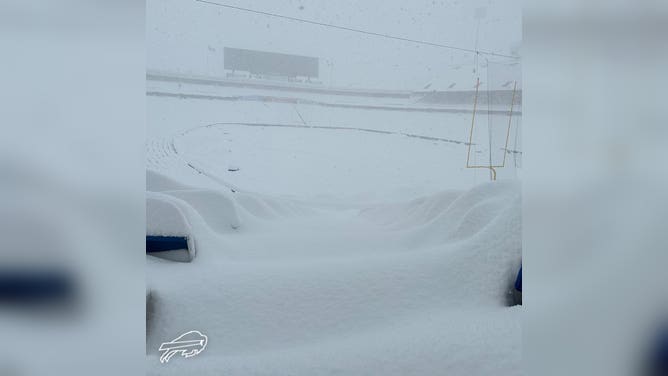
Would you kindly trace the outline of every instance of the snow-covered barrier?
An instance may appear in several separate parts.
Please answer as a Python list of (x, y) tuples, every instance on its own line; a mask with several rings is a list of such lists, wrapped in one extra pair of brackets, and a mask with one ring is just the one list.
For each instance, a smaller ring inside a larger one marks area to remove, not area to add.
[(161, 193), (175, 197), (184, 201), (198, 213), (204, 220), (209, 228), (219, 233), (225, 233), (239, 228), (240, 222), (234, 202), (231, 198), (218, 191), (207, 189), (189, 189), (185, 190), (168, 190)]
[(173, 179), (157, 172), (149, 169), (146, 172), (146, 190), (153, 192), (159, 192), (171, 190), (180, 190), (189, 189), (192, 188), (184, 184), (180, 183)]
[(164, 194), (153, 192), (147, 192), (146, 203), (146, 217), (147, 221), (146, 234), (147, 247), (146, 252), (152, 255), (176, 261), (187, 262), (191, 261), (194, 257), (196, 253), (195, 244), (191, 225), (186, 216), (187, 211), (186, 204), (176, 198)]
[(158, 192), (162, 194), (171, 196), (183, 201), (188, 207), (189, 211), (194, 212), (205, 221), (208, 227), (212, 230), (218, 233), (227, 233), (240, 228), (240, 221), (235, 201), (229, 192), (213, 189), (203, 189), (195, 188), (181, 183), (167, 176), (152, 170), (147, 170), (146, 175), (146, 183), (147, 191), (152, 192)]

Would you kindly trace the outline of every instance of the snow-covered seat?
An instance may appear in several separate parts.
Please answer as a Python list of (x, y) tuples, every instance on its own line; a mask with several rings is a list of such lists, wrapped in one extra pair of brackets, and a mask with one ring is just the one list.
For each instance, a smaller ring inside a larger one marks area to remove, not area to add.
[(146, 201), (146, 252), (151, 255), (175, 261), (188, 262), (192, 260), (195, 256), (196, 252), (195, 244), (191, 225), (187, 217), (187, 204), (176, 198), (168, 195), (154, 192), (147, 192)]

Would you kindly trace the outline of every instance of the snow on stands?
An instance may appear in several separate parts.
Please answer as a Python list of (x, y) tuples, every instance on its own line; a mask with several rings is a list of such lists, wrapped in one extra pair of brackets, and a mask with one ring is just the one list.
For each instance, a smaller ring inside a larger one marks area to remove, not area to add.
[[(173, 263), (149, 257), (147, 278), (152, 300), (148, 328), (147, 346), (149, 374), (162, 375), (195, 374), (201, 375), (348, 374), (375, 374), (392, 375), (449, 373), (465, 375), (520, 374), (520, 309), (507, 307), (507, 293), (520, 262), (520, 224), (519, 185), (510, 181), (483, 184), (471, 190), (447, 191), (404, 202), (345, 208), (315, 205), (248, 192), (234, 193), (221, 186), (220, 195), (230, 200), (207, 211), (187, 210), (199, 252), (191, 263)], [(157, 362), (159, 344), (190, 330), (198, 330), (210, 337), (206, 350), (193, 359), (175, 359), (167, 364)], [(226, 218), (235, 207), (239, 215), (239, 227), (222, 235), (206, 223), (217, 213)], [(186, 190), (190, 202), (211, 200), (210, 192)], [(174, 187), (164, 183), (170, 179), (150, 172), (148, 186)]]

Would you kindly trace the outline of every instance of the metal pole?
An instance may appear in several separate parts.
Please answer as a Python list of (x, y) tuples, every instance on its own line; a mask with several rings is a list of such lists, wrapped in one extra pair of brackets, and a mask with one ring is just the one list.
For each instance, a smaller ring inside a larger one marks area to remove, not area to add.
[(504, 151), (504, 157), (502, 165), (502, 167), (505, 167), (506, 157), (508, 150), (509, 137), (511, 126), (512, 116), (514, 103), (515, 99), (515, 95), (516, 91), (517, 81), (515, 81), (514, 84), (513, 92), (511, 102), (511, 103), (508, 126), (507, 130), (507, 134)]
[(476, 88), (474, 100), (473, 112), (471, 125), (470, 132), (468, 147), (467, 156), (467, 160), (466, 165), (468, 169), (470, 166), (470, 155), (472, 140), (474, 126), (478, 94), (478, 89), (480, 84), (480, 80), (478, 76), (476, 83)]

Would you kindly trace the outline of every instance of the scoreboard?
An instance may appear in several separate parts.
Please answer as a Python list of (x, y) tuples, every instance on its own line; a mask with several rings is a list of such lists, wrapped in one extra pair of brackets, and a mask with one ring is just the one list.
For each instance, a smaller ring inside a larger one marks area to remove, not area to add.
[(246, 71), (252, 74), (285, 76), (288, 77), (304, 77), (317, 78), (319, 73), (319, 58), (270, 52), (224, 47), (224, 68), (228, 70), (233, 70)]

